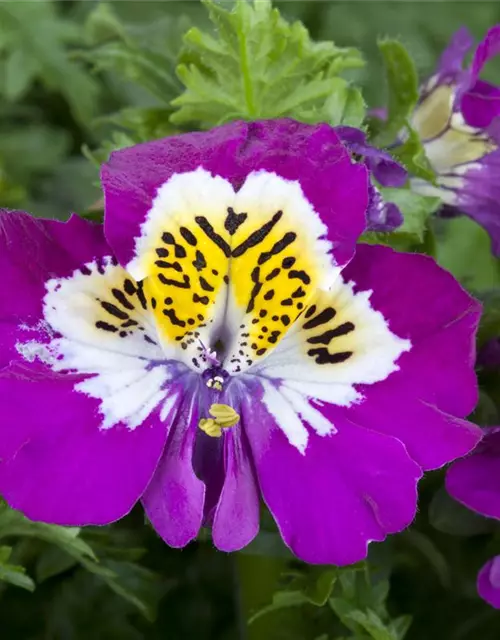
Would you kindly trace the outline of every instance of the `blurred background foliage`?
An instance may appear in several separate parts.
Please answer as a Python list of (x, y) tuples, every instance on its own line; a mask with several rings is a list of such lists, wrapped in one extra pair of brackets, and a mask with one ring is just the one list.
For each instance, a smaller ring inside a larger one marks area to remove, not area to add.
[[(140, 508), (111, 527), (68, 530), (30, 522), (0, 502), (0, 639), (5, 640), (155, 639), (184, 640), (288, 639), (293, 640), (499, 640), (500, 614), (481, 602), (475, 594), (475, 576), (482, 563), (500, 549), (500, 527), (461, 508), (443, 493), (443, 472), (434, 472), (422, 482), (419, 515), (410, 530), (371, 549), (369, 564), (340, 570), (330, 567), (307, 567), (292, 559), (265, 515), (262, 535), (242, 553), (230, 556), (214, 551), (207, 533), (183, 551), (168, 549), (144, 521)], [(91, 216), (100, 209), (98, 167), (112, 149), (190, 128), (192, 119), (206, 127), (219, 116), (216, 103), (200, 115), (199, 95), (190, 94), (191, 83), (215, 96), (219, 77), (203, 67), (210, 59), (226, 82), (240, 89), (231, 60), (230, 39), (214, 54), (199, 31), (213, 32), (206, 7), (196, 1), (126, 1), (107, 4), (90, 1), (39, 2), (0, 2), (0, 206), (25, 209), (37, 215), (65, 219), (72, 210)], [(500, 19), (499, 2), (303, 1), (275, 2), (284, 19), (302, 21), (313, 40), (332, 41), (337, 45), (312, 46), (306, 31), (277, 24), (275, 33), (285, 33), (290, 45), (309, 52), (309, 67), (317, 70), (309, 79), (309, 95), (288, 84), (266, 98), (263, 87), (259, 109), (274, 115), (293, 111), (309, 122), (322, 117), (323, 80), (342, 67), (345, 77), (359, 84), (368, 107), (386, 104), (382, 61), (376, 44), (379, 37), (399, 38), (412, 55), (421, 78), (431, 73), (439, 54), (457, 28), (465, 24), (477, 38)], [(482, 229), (465, 219), (435, 222), (438, 260), (485, 300), (487, 337), (498, 334), (500, 323), (496, 292), (500, 282), (498, 263), (490, 255), (488, 239)], [(495, 373), (480, 371), (482, 395), (475, 417), (481, 425), (499, 424), (500, 381)], [(360, 94), (348, 87), (345, 103), (327, 105), (345, 122), (356, 124), (365, 110)], [(490, 64), (485, 75), (500, 81), (500, 64)], [(360, 49), (366, 61), (364, 68), (352, 47)], [(271, 52), (278, 42), (265, 41)]]

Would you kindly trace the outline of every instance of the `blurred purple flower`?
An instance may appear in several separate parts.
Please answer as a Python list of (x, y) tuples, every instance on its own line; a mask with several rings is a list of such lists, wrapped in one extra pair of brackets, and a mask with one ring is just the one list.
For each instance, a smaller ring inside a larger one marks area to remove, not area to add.
[(464, 68), (464, 58), (473, 45), (473, 39), (467, 29), (463, 28), (456, 32), (447, 48), (442, 55), (436, 72), (423, 87), (419, 103), (413, 115), (412, 124), (421, 137), (429, 160), (437, 175), (437, 185), (432, 185), (420, 178), (412, 178), (412, 187), (421, 194), (441, 197), (444, 204), (466, 214), (486, 229), (491, 238), (493, 253), (500, 256), (500, 101), (500, 88), (482, 80), (479, 76), (485, 63), (500, 52), (500, 24), (489, 30), (485, 37), (478, 45), (469, 66)]

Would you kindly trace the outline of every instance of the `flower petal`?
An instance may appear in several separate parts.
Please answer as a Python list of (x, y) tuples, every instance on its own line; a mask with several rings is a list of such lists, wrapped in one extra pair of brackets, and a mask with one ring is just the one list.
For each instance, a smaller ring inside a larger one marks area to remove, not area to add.
[(500, 556), (496, 556), (489, 560), (482, 568), (478, 575), (477, 584), (478, 593), (483, 599), (496, 609), (500, 609)]
[(225, 477), (223, 487), (215, 513), (212, 528), (212, 536), (214, 544), (219, 550), (227, 552), (236, 551), (244, 547), (252, 541), (259, 531), (260, 509), (260, 499), (258, 486), (250, 456), (251, 454), (245, 435), (241, 428), (232, 428), (224, 435), (225, 463)]
[(28, 518), (57, 524), (74, 526), (107, 524), (124, 516), (141, 496), (153, 473), (164, 445), (169, 420), (162, 422), (157, 415), (152, 416), (138, 429), (131, 431), (122, 424), (108, 430), (100, 429), (101, 420), (97, 401), (74, 390), (76, 375), (48, 373), (46, 368), (32, 366), (28, 368), (17, 366), (4, 370), (0, 375), (0, 411), (3, 418), (3, 430), (0, 445), (0, 493), (11, 507), (21, 510)]
[(169, 546), (177, 548), (184, 546), (196, 537), (202, 524), (205, 495), (205, 485), (196, 475), (193, 468), (193, 457), (194, 443), (198, 432), (199, 410), (197, 393), (187, 395), (179, 409), (157, 469), (142, 499), (145, 511), (154, 528)]
[(191, 133), (139, 145), (113, 153), (109, 162), (103, 166), (101, 175), (105, 198), (105, 225), (107, 238), (122, 264), (129, 264), (135, 253), (136, 239), (160, 188), (175, 174), (191, 172), (201, 167), (209, 173), (227, 179), (237, 191), (250, 173), (264, 170), (290, 181), (299, 181), (305, 196), (329, 230), (328, 238), (333, 245), (333, 256), (338, 264), (343, 264), (352, 256), (356, 239), (364, 229), (364, 217), (367, 204), (367, 177), (365, 168), (352, 163), (348, 153), (331, 127), (324, 125), (311, 126), (284, 119), (249, 123), (237, 122), (228, 124), (205, 133)]
[(387, 247), (359, 245), (355, 257), (342, 273), (345, 280), (354, 282), (354, 291), (372, 291), (370, 298), (371, 306), (386, 318), (391, 332), (411, 342), (412, 348), (398, 360), (399, 370), (393, 377), (398, 379), (420, 399), (452, 415), (462, 417), (471, 413), (477, 402), (478, 394), (476, 377), (474, 372), (475, 354), (475, 334), (480, 317), (481, 305), (462, 288), (450, 273), (439, 267), (433, 259), (422, 255), (399, 253)]
[[(340, 414), (334, 418), (335, 433), (321, 437), (314, 433), (310, 435), (306, 453), (302, 454), (296, 448), (291, 446), (271, 414), (258, 399), (259, 394), (256, 388), (252, 398), (245, 401), (243, 410), (245, 429), (248, 433), (263, 497), (277, 523), (284, 541), (299, 558), (308, 563), (347, 565), (366, 558), (368, 542), (383, 540), (387, 534), (402, 530), (412, 522), (416, 511), (417, 483), (422, 471), (409, 457), (403, 445), (396, 439), (364, 429)], [(279, 414), (288, 401), (284, 398), (276, 399), (272, 414)]]
[(484, 431), (485, 437), (471, 455), (454, 463), (447, 472), (446, 481), (446, 489), (453, 497), (471, 509), (485, 516), (500, 519), (500, 428), (491, 428)]
[(442, 80), (447, 80), (454, 79), (463, 69), (463, 62), (466, 55), (472, 47), (474, 43), (474, 39), (467, 28), (462, 27), (453, 35), (448, 46), (441, 55), (438, 65), (438, 72)]
[(0, 335), (0, 367), (8, 365), (10, 361), (19, 360), (19, 353), (16, 348), (18, 341), (47, 342), (47, 331), (40, 323), (43, 318), (43, 301), (46, 281), (55, 275), (68, 276), (79, 266), (109, 252), (100, 226), (85, 221), (77, 216), (72, 216), (67, 223), (50, 220), (36, 219), (23, 212), (0, 209), (0, 268), (6, 285), (0, 289), (0, 321), (2, 328)]

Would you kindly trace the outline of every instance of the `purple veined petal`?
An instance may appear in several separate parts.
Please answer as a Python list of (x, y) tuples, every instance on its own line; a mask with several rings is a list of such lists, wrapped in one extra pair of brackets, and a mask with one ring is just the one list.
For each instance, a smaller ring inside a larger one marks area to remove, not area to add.
[(219, 550), (227, 552), (236, 551), (244, 547), (252, 541), (259, 531), (260, 511), (260, 493), (255, 474), (250, 448), (245, 431), (245, 425), (228, 430), (224, 437), (225, 479), (215, 512), (212, 527), (212, 536), (214, 544)]
[(75, 215), (66, 223), (50, 220), (36, 219), (23, 212), (0, 209), (0, 266), (6, 286), (0, 289), (0, 369), (11, 361), (20, 359), (15, 346), (17, 342), (31, 340), (43, 342), (47, 340), (46, 329), (39, 323), (42, 319), (42, 301), (45, 294), (45, 282), (54, 275), (68, 276), (78, 267), (100, 256), (109, 254), (101, 226), (87, 222)]
[[(476, 405), (478, 397), (477, 382), (474, 371), (475, 357), (475, 336), (482, 306), (460, 286), (450, 273), (439, 267), (433, 259), (422, 255), (399, 253), (387, 247), (359, 245), (355, 257), (343, 271), (342, 276), (345, 280), (354, 282), (354, 291), (371, 291), (370, 304), (386, 318), (391, 331), (401, 338), (409, 339), (413, 348), (402, 354), (398, 361), (399, 371), (393, 375), (394, 380), (399, 379), (414, 396), (454, 416), (463, 417), (469, 415)], [(377, 384), (381, 386), (389, 383), (390, 379)]]
[[(136, 239), (160, 187), (175, 174), (191, 172), (200, 168), (231, 183), (235, 190), (239, 189), (249, 174), (261, 171), (274, 173), (288, 181), (298, 181), (305, 196), (328, 229), (327, 238), (332, 242), (334, 258), (338, 264), (345, 264), (352, 256), (356, 240), (364, 229), (367, 200), (367, 176), (365, 168), (351, 161), (349, 154), (332, 128), (325, 124), (312, 126), (285, 119), (248, 123), (234, 122), (204, 133), (190, 133), (138, 145), (113, 153), (109, 162), (103, 166), (101, 175), (105, 199), (105, 224), (106, 236), (121, 263), (126, 265), (134, 255)], [(346, 214), (346, 202), (349, 210)]]
[(18, 509), (31, 519), (68, 526), (101, 525), (110, 523), (126, 515), (140, 498), (152, 476), (163, 449), (169, 420), (161, 421), (158, 415), (151, 415), (138, 429), (130, 430), (124, 425), (117, 425), (110, 429), (101, 429), (102, 417), (96, 400), (74, 390), (74, 384), (81, 376), (51, 373), (41, 366), (24, 367), (16, 365), (0, 373), (0, 409), (3, 424), (0, 445), (0, 493), (12, 508)]
[(452, 37), (449, 44), (442, 54), (438, 64), (438, 74), (444, 79), (453, 79), (463, 71), (463, 62), (466, 55), (472, 47), (474, 43), (474, 39), (469, 31), (466, 27), (461, 27)]
[(387, 534), (400, 531), (411, 523), (416, 512), (417, 483), (422, 471), (409, 456), (399, 440), (363, 428), (340, 414), (335, 416), (334, 426), (337, 432), (322, 437), (310, 432), (305, 454), (292, 447), (273, 417), (288, 411), (286, 398), (277, 396), (271, 412), (259, 401), (257, 392), (243, 400), (243, 415), (264, 500), (276, 521), (284, 541), (301, 560), (314, 564), (346, 565), (365, 559), (369, 542), (384, 540)]
[(183, 547), (196, 537), (202, 524), (205, 495), (205, 484), (196, 476), (193, 466), (194, 443), (198, 433), (199, 410), (196, 393), (186, 393), (185, 399), (179, 409), (157, 469), (149, 485), (142, 498), (142, 502), (147, 516), (157, 532), (169, 546), (176, 548)]
[(447, 472), (446, 481), (446, 489), (453, 497), (471, 509), (485, 516), (500, 519), (500, 427), (484, 429), (484, 438), (471, 455), (454, 463)]
[(500, 556), (496, 556), (492, 558), (483, 566), (478, 575), (477, 582), (477, 589), (480, 596), (482, 598), (492, 606), (497, 609), (500, 609)]

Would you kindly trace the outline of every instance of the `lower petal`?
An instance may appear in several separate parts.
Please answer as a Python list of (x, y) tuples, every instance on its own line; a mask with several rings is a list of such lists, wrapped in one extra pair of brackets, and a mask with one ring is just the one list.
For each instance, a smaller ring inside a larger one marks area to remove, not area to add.
[[(421, 469), (410, 458), (401, 442), (394, 438), (368, 430), (350, 421), (340, 411), (334, 422), (335, 432), (323, 437), (310, 432), (306, 451), (302, 453), (288, 442), (287, 438), (260, 402), (246, 403), (244, 410), (245, 427), (248, 434), (263, 496), (278, 525), (284, 541), (299, 558), (310, 563), (345, 565), (357, 562), (366, 557), (368, 542), (383, 540), (387, 534), (400, 531), (409, 525), (415, 516), (418, 480), (421, 476)], [(273, 413), (279, 413), (279, 407), (274, 407)]]
[(197, 536), (203, 520), (203, 510), (205, 498), (205, 485), (196, 475), (193, 468), (193, 451), (198, 429), (199, 412), (197, 399), (194, 394), (181, 405), (157, 469), (142, 499), (145, 511), (154, 528), (170, 547), (182, 548)]
[(20, 369), (4, 371), (0, 379), (0, 412), (4, 420), (0, 470), (0, 493), (11, 506), (23, 512), (31, 519), (68, 526), (101, 525), (117, 520), (128, 513), (144, 491), (154, 471), (164, 445), (168, 423), (154, 415), (133, 431), (120, 424), (110, 429), (102, 429), (98, 401), (74, 390), (75, 376), (48, 373), (40, 368), (37, 372)]
[(259, 491), (254, 471), (250, 457), (249, 445), (246, 441), (246, 435), (240, 428), (231, 430), (225, 434), (225, 480), (215, 514), (212, 529), (212, 536), (215, 545), (219, 550), (229, 552), (236, 551), (244, 547), (252, 541), (259, 531), (260, 510), (259, 506)]

